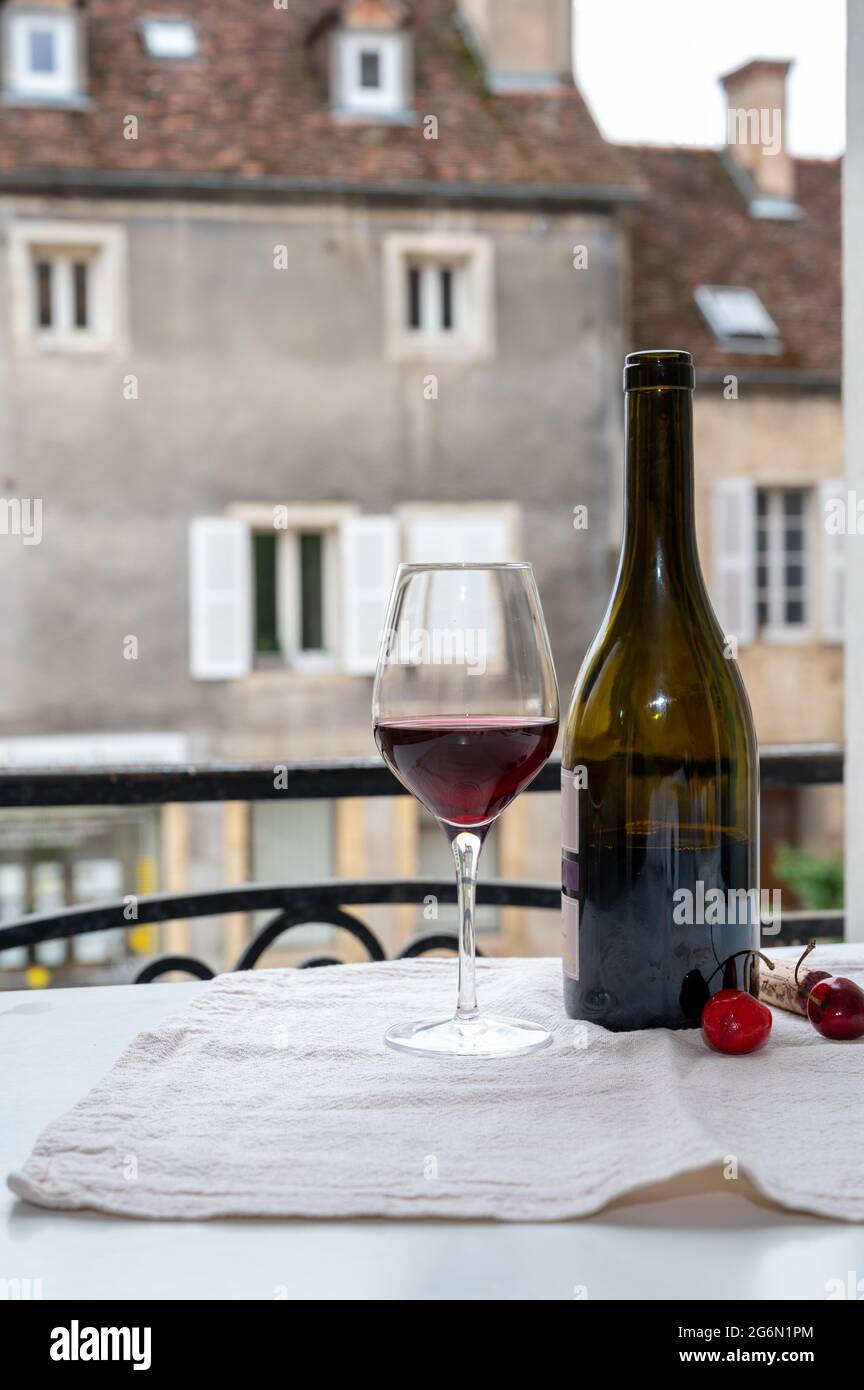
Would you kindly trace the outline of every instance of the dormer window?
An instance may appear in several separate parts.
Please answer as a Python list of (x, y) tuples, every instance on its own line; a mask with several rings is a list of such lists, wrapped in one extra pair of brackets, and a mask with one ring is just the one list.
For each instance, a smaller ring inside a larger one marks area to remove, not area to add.
[(413, 20), (411, 8), (402, 0), (337, 0), (307, 29), (306, 40), (313, 64), (328, 84), (331, 110), (335, 118), (399, 123), (412, 121), (412, 86)]
[(4, 46), (4, 84), (7, 98), (46, 103), (66, 101), (80, 97), (77, 16), (71, 11), (16, 8), (5, 12), (3, 28)]
[(139, 25), (143, 45), (149, 56), (158, 59), (173, 60), (194, 58), (199, 53), (195, 25), (189, 20), (181, 18), (160, 17), (141, 20)]
[(397, 117), (405, 115), (408, 104), (406, 87), (407, 39), (403, 32), (360, 31), (348, 30), (338, 32), (335, 37), (337, 51), (335, 105), (338, 112), (377, 117)]
[(751, 288), (734, 286), (699, 286), (694, 293), (695, 300), (706, 322), (720, 345), (726, 349), (768, 353), (775, 353), (782, 350), (778, 327), (755, 292)]

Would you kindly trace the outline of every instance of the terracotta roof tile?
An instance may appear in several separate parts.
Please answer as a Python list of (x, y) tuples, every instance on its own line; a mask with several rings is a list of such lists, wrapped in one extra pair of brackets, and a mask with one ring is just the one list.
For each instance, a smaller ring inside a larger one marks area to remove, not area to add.
[[(454, 0), (423, 0), (412, 7), (415, 42), (415, 122), (408, 125), (332, 119), (322, 66), (306, 41), (313, 22), (333, 7), (322, 0), (294, 0), (286, 11), (259, 0), (224, 0), (206, 6), (175, 0), (89, 0), (86, 6), (90, 107), (82, 112), (6, 106), (0, 115), (0, 170), (219, 172), (252, 178), (262, 175), (389, 186), (407, 182), (501, 184), (621, 186), (636, 182), (626, 152), (604, 142), (578, 90), (572, 85), (539, 96), (493, 95), (486, 91), (477, 65), (454, 21)], [(194, 17), (202, 55), (190, 61), (156, 60), (145, 54), (135, 22), (160, 13)], [(439, 117), (439, 139), (424, 139), (421, 118), (428, 113)], [(139, 140), (123, 139), (123, 118), (130, 113), (139, 118)]]
[[(629, 155), (650, 186), (649, 200), (628, 211), (633, 237), (632, 258), (633, 296), (632, 342), (634, 349), (667, 346), (691, 349), (700, 369), (787, 369), (833, 374), (839, 373), (841, 360), (841, 166), (839, 161), (796, 160), (797, 200), (804, 216), (794, 221), (753, 218), (719, 151), (628, 146)], [(784, 348), (781, 354), (728, 351), (719, 346), (696, 305), (692, 294), (698, 285), (747, 286), (755, 291), (778, 327)]]

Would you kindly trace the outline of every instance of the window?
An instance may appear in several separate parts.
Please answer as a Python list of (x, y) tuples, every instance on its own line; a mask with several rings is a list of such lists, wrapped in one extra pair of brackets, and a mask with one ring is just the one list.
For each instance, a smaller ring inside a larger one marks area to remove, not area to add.
[(255, 590), (255, 649), (257, 655), (278, 654), (280, 649), (278, 614), (276, 534), (261, 533), (253, 535)]
[(51, 350), (102, 350), (121, 345), (125, 315), (123, 292), (125, 261), (125, 233), (119, 228), (62, 222), (56, 223), (21, 223), (11, 225), (9, 239), (13, 331), (19, 346)]
[(145, 50), (151, 57), (159, 59), (188, 59), (196, 57), (199, 52), (195, 27), (190, 20), (179, 18), (152, 18), (140, 21), (140, 32)]
[(791, 629), (806, 629), (810, 622), (810, 604), (808, 592), (809, 564), (807, 540), (809, 494), (803, 489), (759, 488), (756, 495), (756, 600), (758, 629), (763, 632), (785, 632)]
[[(33, 864), (32, 875), (33, 880), (32, 891), (35, 913), (51, 913), (62, 909), (66, 904), (65, 864), (60, 860), (41, 859)], [(37, 963), (52, 968), (65, 964), (68, 957), (70, 943), (64, 940), (51, 940), (35, 945), (34, 956)]]
[(331, 664), (334, 650), (330, 596), (336, 535), (328, 530), (253, 531), (254, 613), (255, 655), (259, 665), (285, 661), (296, 668)]
[(437, 357), (459, 360), (483, 360), (492, 356), (494, 343), (494, 284), (491, 240), (481, 235), (449, 233), (389, 233), (384, 238), (385, 331), (388, 356), (395, 360)]
[(782, 347), (777, 326), (754, 291), (748, 288), (737, 287), (700, 286), (695, 291), (694, 297), (703, 317), (721, 345), (730, 349), (764, 352), (779, 352)]
[[(515, 504), (492, 501), (472, 504), (410, 504), (394, 514), (360, 514), (351, 502), (309, 502), (285, 504), (235, 503), (227, 515), (194, 517), (189, 528), (189, 595), (190, 671), (195, 680), (227, 680), (248, 677), (255, 665), (372, 676), (375, 671), (394, 576), (400, 560), (422, 562), (461, 560), (467, 555), (483, 562), (518, 558), (519, 510)], [(469, 659), (491, 671), (503, 653), (503, 639), (495, 632), (484, 631), (481, 646), (470, 648)]]
[(846, 496), (843, 478), (827, 478), (817, 485), (757, 487), (749, 477), (719, 478), (711, 487), (711, 598), (724, 633), (744, 645), (756, 641), (783, 643), (818, 640), (832, 644), (843, 641), (844, 575), (843, 536), (826, 524), (828, 503)]
[(33, 323), (35, 331), (61, 338), (81, 332), (85, 333), (93, 328), (91, 287), (93, 254), (85, 249), (64, 251), (50, 248), (34, 247), (32, 251), (33, 287), (34, 294)]
[(374, 89), (379, 91), (381, 87), (381, 52), (373, 49), (367, 49), (360, 52), (360, 87), (366, 90)]
[(62, 101), (79, 96), (76, 16), (71, 13), (20, 10), (7, 12), (4, 19), (5, 85), (8, 96), (35, 101)]
[[(75, 859), (72, 865), (72, 889), (75, 902), (85, 904), (115, 900), (123, 896), (123, 863), (117, 858), (84, 858)], [(77, 962), (92, 965), (120, 961), (126, 954), (125, 931), (118, 929), (81, 935), (74, 938), (72, 944), (73, 959)]]
[(461, 265), (431, 262), (408, 262), (406, 267), (408, 276), (407, 325), (408, 330), (432, 334), (447, 334), (455, 331), (455, 290), (461, 276)]
[(324, 629), (324, 552), (325, 536), (319, 532), (301, 532), (298, 537), (299, 556), (300, 616), (300, 649), (304, 652), (318, 652), (325, 650)]
[(406, 118), (409, 103), (407, 92), (408, 38), (404, 32), (389, 33), (348, 31), (336, 34), (336, 58), (334, 74), (334, 108), (341, 113), (379, 118)]
[[(0, 813), (0, 922), (38, 912), (56, 912), (64, 907), (120, 900), (124, 892), (142, 894), (156, 891), (161, 822), (158, 809), (57, 808), (50, 811), (7, 811)], [(94, 748), (104, 765), (116, 766), (118, 758), (131, 763), (138, 748), (144, 762), (165, 764), (158, 754), (171, 754), (163, 761), (177, 761), (171, 743), (179, 754), (186, 741), (177, 735), (133, 735), (98, 735), (98, 750), (89, 737), (70, 736), (3, 740), (3, 766), (78, 766), (74, 754)], [(122, 927), (0, 952), (0, 970), (24, 970), (33, 963), (49, 970), (114, 965), (140, 949), (152, 951), (152, 928), (131, 925), (130, 933)], [(89, 983), (97, 978), (90, 974), (65, 975), (67, 983)], [(140, 933), (149, 938), (145, 946)]]

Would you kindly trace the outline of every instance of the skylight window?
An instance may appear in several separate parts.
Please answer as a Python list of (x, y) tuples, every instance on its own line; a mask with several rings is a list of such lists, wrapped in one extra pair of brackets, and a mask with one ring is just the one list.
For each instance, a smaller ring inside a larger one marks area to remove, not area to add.
[(718, 286), (700, 286), (695, 291), (695, 300), (710, 329), (723, 346), (748, 349), (754, 351), (779, 351), (781, 346), (778, 328), (756, 293), (747, 287)]
[(143, 19), (140, 25), (143, 43), (148, 54), (152, 57), (160, 59), (187, 59), (195, 57), (198, 52), (197, 38), (194, 24), (186, 19), (160, 19)]

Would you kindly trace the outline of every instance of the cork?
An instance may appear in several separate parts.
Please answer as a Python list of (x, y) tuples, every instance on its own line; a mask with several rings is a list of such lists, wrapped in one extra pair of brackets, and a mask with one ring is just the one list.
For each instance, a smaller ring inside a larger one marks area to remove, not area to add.
[(814, 946), (813, 941), (797, 960), (775, 961), (770, 969), (760, 970), (758, 997), (762, 1002), (803, 1016), (807, 1015), (807, 999), (814, 985), (829, 975), (827, 971), (802, 968), (802, 963)]

